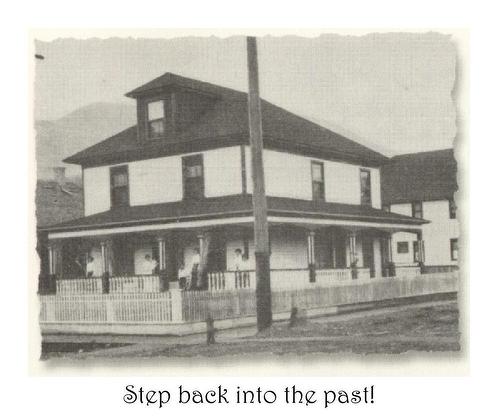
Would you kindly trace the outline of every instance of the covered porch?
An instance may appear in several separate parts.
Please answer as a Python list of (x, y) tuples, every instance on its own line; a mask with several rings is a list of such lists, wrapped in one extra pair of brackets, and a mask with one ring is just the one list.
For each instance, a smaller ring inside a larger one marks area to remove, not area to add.
[[(221, 291), (255, 288), (255, 267), (252, 218), (236, 218), (232, 222), (228, 219), (187, 225), (182, 223), (150, 225), (132, 228), (105, 228), (49, 232), (46, 250), (46, 261), (42, 263), (42, 273), (40, 277), (40, 294), (84, 294), (157, 293), (175, 289)], [(355, 280), (359, 282), (392, 277), (413, 277), (419, 275), (425, 261), (420, 225), (401, 225), (355, 221), (270, 216), (270, 258), (272, 290), (294, 290), (341, 285)], [(418, 262), (398, 269), (392, 261), (391, 234), (400, 231), (415, 233), (418, 242)]]

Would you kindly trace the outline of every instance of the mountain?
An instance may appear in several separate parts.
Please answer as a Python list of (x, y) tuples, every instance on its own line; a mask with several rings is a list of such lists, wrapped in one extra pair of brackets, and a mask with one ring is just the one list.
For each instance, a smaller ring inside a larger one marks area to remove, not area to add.
[(52, 167), (61, 166), (67, 167), (67, 176), (80, 176), (80, 167), (61, 163), (63, 159), (112, 135), (136, 123), (136, 112), (134, 104), (108, 103), (92, 103), (76, 110), (56, 120), (43, 120), (35, 121), (37, 170), (38, 178), (50, 178)]

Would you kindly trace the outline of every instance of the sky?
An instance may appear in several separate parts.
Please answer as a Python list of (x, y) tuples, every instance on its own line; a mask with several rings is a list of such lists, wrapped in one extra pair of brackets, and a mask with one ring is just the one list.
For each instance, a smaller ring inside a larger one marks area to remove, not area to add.
[[(434, 33), (394, 33), (359, 36), (323, 35), (312, 39), (294, 36), (258, 38), (258, 50), (261, 97), (298, 114), (309, 118), (387, 155), (415, 152), (452, 147), (456, 131), (456, 113), (452, 93), (455, 81), (456, 49), (448, 35)], [(50, 42), (35, 41), (35, 51), (46, 58), (35, 62), (35, 120), (50, 120), (59, 118), (83, 106), (97, 102), (134, 104), (133, 100), (123, 96), (126, 92), (168, 71), (247, 92), (246, 42), (244, 37), (217, 38), (213, 37), (187, 37), (170, 39), (124, 38), (57, 39)]]

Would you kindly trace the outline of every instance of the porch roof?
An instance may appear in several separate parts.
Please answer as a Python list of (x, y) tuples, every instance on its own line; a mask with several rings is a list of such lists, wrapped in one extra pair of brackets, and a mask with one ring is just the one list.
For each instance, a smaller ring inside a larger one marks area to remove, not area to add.
[[(206, 199), (200, 202), (184, 201), (141, 206), (121, 207), (40, 229), (51, 232), (96, 229), (131, 226), (177, 223), (181, 228), (183, 222), (190, 222), (198, 220), (211, 220), (252, 216), (252, 195), (234, 195), (222, 197)], [(308, 219), (326, 219), (345, 220), (382, 224), (395, 224), (405, 226), (418, 226), (428, 222), (428, 221), (385, 211), (365, 206), (313, 201), (276, 197), (268, 197), (268, 216), (297, 217)]]

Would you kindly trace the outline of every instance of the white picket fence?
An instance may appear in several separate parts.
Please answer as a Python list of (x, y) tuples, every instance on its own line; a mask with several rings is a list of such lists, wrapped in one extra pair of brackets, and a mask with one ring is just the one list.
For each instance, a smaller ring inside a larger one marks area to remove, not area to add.
[(47, 323), (54, 322), (63, 323), (119, 323), (123, 324), (130, 323), (162, 323), (175, 321), (175, 314), (172, 309), (172, 300), (173, 296), (171, 292), (161, 293), (125, 294), (88, 294), (66, 295), (50, 295), (40, 296), (40, 323)]
[[(41, 307), (40, 316), (40, 323), (91, 323), (125, 324), (188, 323), (204, 321), (210, 316), (214, 319), (232, 319), (255, 316), (256, 312), (255, 293), (254, 289), (234, 289), (217, 291), (190, 291), (174, 290), (158, 293), (144, 293), (49, 295), (40, 296)], [(407, 297), (438, 293), (454, 292), (458, 290), (458, 271), (427, 274), (411, 278), (399, 277), (372, 279), (343, 280), (334, 286), (322, 286), (294, 289), (272, 289), (272, 309), (274, 313), (288, 312), (293, 307), (305, 309), (313, 309)]]

